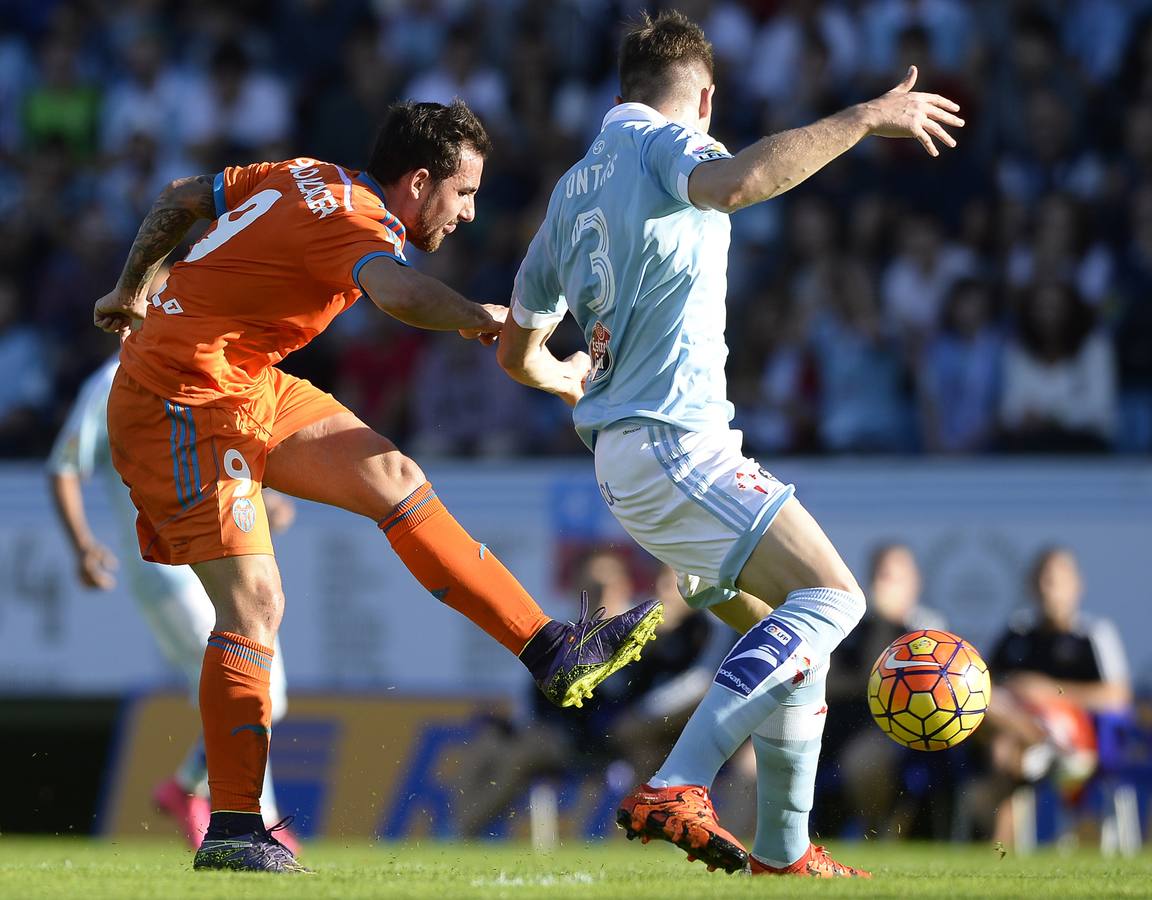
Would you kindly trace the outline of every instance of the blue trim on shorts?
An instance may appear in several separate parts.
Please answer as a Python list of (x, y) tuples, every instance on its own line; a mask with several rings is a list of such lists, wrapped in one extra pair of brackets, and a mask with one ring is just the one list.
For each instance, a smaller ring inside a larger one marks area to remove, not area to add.
[[(727, 506), (735, 520), (742, 523), (741, 530), (752, 525), (756, 514), (746, 508), (737, 497), (715, 483), (709, 483), (706, 474), (693, 466), (689, 471), (693, 481), (693, 487), (721, 508)], [(690, 459), (689, 454), (680, 441), (679, 432), (673, 425), (660, 426), (683, 459)]]
[(228, 211), (225, 198), (224, 172), (222, 171), (216, 174), (213, 183), (213, 197), (216, 215), (217, 219)]
[[(682, 453), (678, 459), (673, 459), (671, 454), (661, 445), (673, 442), (673, 438), (663, 433), (664, 429), (660, 426), (649, 425), (648, 434), (653, 453), (658, 462), (665, 471), (670, 481), (690, 500), (718, 519), (722, 524), (738, 533), (743, 532), (751, 523), (751, 514), (747, 514), (748, 522), (743, 522), (721, 504), (717, 495), (709, 492), (702, 474), (692, 467), (686, 455)], [(741, 508), (742, 514), (747, 512)]]
[(183, 420), (176, 412), (176, 405), (168, 401), (164, 401), (166, 413), (171, 422), (170, 439), (170, 445), (173, 461), (173, 469), (177, 498), (182, 508), (187, 509), (189, 505), (188, 500), (188, 492), (185, 488), (184, 480), (183, 447), (185, 430), (186, 426)]
[[(721, 564), (719, 572), (720, 578), (718, 587), (726, 589), (736, 590), (736, 581), (752, 553), (782, 507), (795, 494), (795, 486), (788, 483), (778, 497), (768, 504), (761, 508), (748, 531), (736, 540)], [(707, 605), (712, 605), (724, 599), (720, 598)]]
[(188, 426), (189, 434), (185, 450), (186, 459), (189, 463), (191, 468), (190, 479), (190, 505), (199, 502), (202, 498), (201, 477), (196, 450), (197, 434), (191, 407), (181, 405), (180, 410)]
[(195, 451), (196, 439), (196, 430), (191, 408), (165, 400), (165, 411), (171, 423), (170, 438), (170, 448), (173, 460), (173, 471), (177, 497), (182, 509), (188, 509), (203, 498), (198, 458)]

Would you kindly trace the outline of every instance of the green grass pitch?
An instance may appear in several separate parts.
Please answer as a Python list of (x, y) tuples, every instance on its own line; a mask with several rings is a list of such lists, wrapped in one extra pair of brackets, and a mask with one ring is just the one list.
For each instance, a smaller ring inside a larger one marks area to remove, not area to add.
[(0, 898), (91, 900), (95, 898), (183, 900), (235, 900), (262, 897), (354, 900), (379, 897), (448, 900), (460, 898), (628, 898), (794, 898), (802, 896), (933, 900), (937, 898), (1007, 898), (1152, 897), (1152, 853), (1132, 859), (1107, 859), (1093, 853), (1062, 854), (1050, 851), (1027, 857), (1001, 856), (989, 847), (866, 843), (836, 847), (845, 862), (873, 869), (873, 881), (827, 881), (757, 878), (708, 872), (699, 864), (688, 864), (680, 852), (665, 845), (640, 846), (614, 840), (602, 844), (565, 846), (553, 853), (539, 854), (521, 846), (502, 844), (412, 844), (320, 843), (307, 846), (301, 860), (318, 870), (315, 876), (274, 876), (254, 874), (192, 872), (190, 853), (174, 843), (151, 841), (127, 843), (69, 838), (39, 839), (0, 836)]

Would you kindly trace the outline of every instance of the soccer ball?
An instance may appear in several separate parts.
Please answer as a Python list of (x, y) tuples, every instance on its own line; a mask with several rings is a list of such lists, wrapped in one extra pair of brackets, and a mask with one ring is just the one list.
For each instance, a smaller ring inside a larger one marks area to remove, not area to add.
[(933, 751), (951, 748), (965, 740), (981, 723), (989, 705), (991, 686), (987, 665), (972, 645), (956, 635), (945, 631), (926, 629), (905, 634), (889, 645), (875, 662), (868, 682), (868, 704), (877, 724), (893, 741), (916, 750)]

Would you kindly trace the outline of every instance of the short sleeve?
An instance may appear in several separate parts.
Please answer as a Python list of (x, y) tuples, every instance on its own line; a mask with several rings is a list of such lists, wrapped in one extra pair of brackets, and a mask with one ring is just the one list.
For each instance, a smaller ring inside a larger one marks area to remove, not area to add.
[(213, 184), (213, 195), (217, 217), (234, 208), (246, 197), (253, 193), (260, 182), (264, 180), (278, 163), (263, 162), (250, 165), (237, 167), (228, 167), (216, 175)]
[(647, 136), (642, 148), (644, 164), (660, 185), (670, 196), (686, 205), (691, 205), (688, 193), (688, 181), (691, 173), (700, 163), (732, 157), (724, 145), (705, 133), (686, 129), (673, 123), (654, 130)]
[(102, 445), (107, 444), (107, 406), (115, 365), (110, 364), (104, 366), (91, 376), (83, 386), (68, 416), (51, 449), (47, 464), (48, 470), (54, 474), (72, 474), (86, 479), (94, 471), (98, 454)]
[(548, 245), (546, 232), (549, 226), (547, 218), (532, 241), (515, 279), (512, 297), (512, 314), (517, 324), (526, 329), (538, 329), (547, 327), (563, 318), (568, 308)]
[(1094, 620), (1088, 630), (1088, 635), (1099, 675), (1101, 681), (1113, 684), (1129, 682), (1130, 677), (1128, 661), (1123, 642), (1117, 629), (1111, 621), (1106, 619)]
[(374, 258), (386, 257), (401, 265), (409, 265), (403, 254), (404, 237), (383, 223), (366, 215), (331, 217), (329, 227), (317, 235), (317, 241), (309, 253), (309, 267), (315, 277), (341, 291), (356, 290), (363, 291), (359, 279), (363, 266)]

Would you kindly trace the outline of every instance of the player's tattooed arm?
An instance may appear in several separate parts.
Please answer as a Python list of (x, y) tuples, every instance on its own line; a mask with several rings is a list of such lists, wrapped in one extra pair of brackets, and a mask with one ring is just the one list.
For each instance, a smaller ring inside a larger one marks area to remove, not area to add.
[(198, 220), (214, 218), (213, 175), (200, 175), (175, 180), (165, 187), (140, 226), (115, 289), (97, 302), (94, 317), (95, 324), (104, 331), (126, 333), (132, 320), (143, 318), (146, 311), (146, 289), (166, 258)]
[(166, 187), (157, 198), (137, 233), (118, 286), (123, 293), (135, 294), (147, 287), (161, 264), (198, 220), (215, 218), (212, 175), (201, 175), (175, 180)]
[(917, 139), (931, 156), (939, 155), (934, 139), (950, 147), (956, 147), (956, 141), (943, 127), (963, 128), (965, 121), (954, 114), (960, 110), (956, 103), (939, 95), (912, 91), (918, 73), (913, 65), (901, 83), (876, 99), (850, 107), (807, 126), (769, 135), (731, 158), (702, 163), (693, 170), (688, 183), (689, 199), (698, 207), (732, 212), (779, 195), (797, 186), (869, 135)]

